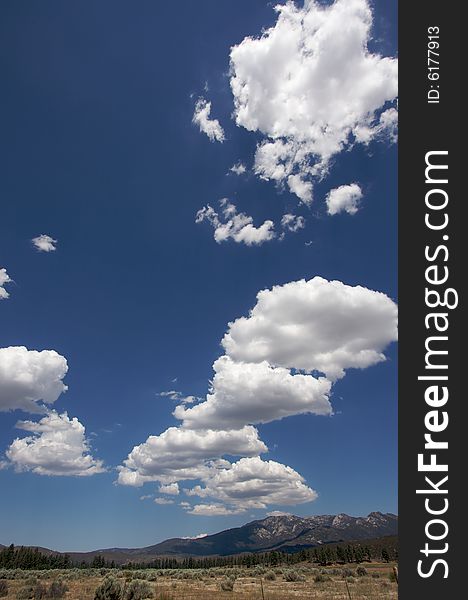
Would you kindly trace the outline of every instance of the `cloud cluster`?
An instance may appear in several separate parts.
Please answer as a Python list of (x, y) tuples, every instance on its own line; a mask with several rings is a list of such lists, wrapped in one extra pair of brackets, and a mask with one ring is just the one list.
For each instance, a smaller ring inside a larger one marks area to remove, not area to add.
[[(230, 323), (222, 342), (225, 353), (213, 363), (214, 376), (205, 400), (191, 406), (181, 403), (175, 408), (174, 416), (182, 422), (157, 436), (150, 436), (145, 443), (134, 447), (120, 468), (119, 484), (139, 486), (153, 480), (161, 482), (160, 493), (170, 490), (179, 491), (175, 484), (184, 480), (200, 480), (199, 484), (183, 490), (189, 497), (205, 499), (195, 506), (184, 501), (181, 506), (193, 515), (227, 515), (272, 505), (292, 505), (315, 500), (316, 494), (293, 468), (277, 462), (264, 460), (258, 456), (268, 450), (254, 425), (301, 414), (331, 415), (330, 396), (334, 379), (344, 376), (346, 369), (367, 367), (385, 360), (384, 349), (396, 336), (396, 305), (385, 294), (316, 277), (308, 281), (300, 280), (259, 292), (256, 304), (249, 314)], [(226, 460), (231, 456), (240, 456), (236, 463)]]
[(327, 211), (329, 215), (334, 215), (343, 212), (353, 215), (359, 210), (359, 203), (362, 198), (362, 191), (360, 187), (357, 183), (352, 183), (354, 184), (345, 185), (332, 189), (326, 197)]
[(9, 411), (18, 409), (32, 413), (40, 413), (45, 411), (45, 406), (38, 403), (53, 404), (63, 392), (67, 391), (67, 386), (62, 382), (68, 370), (68, 366), (65, 358), (53, 350), (34, 351), (22, 346), (13, 346), (0, 349), (0, 411)]
[(196, 215), (196, 223), (200, 223), (206, 220), (211, 224), (214, 229), (214, 238), (217, 244), (231, 239), (238, 243), (243, 243), (248, 246), (259, 245), (267, 241), (271, 240), (275, 237), (274, 224), (271, 220), (267, 220), (260, 226), (256, 228), (253, 224), (253, 218), (243, 213), (238, 213), (236, 207), (226, 199), (220, 200), (221, 210), (221, 215), (217, 212), (209, 205), (199, 210)]
[(57, 240), (46, 234), (41, 234), (31, 240), (36, 249), (41, 252), (51, 252), (56, 250)]
[(231, 72), (230, 83), (234, 99), (234, 114), (237, 125), (265, 135), (257, 149), (254, 168), (259, 177), (286, 184), (304, 203), (312, 202), (312, 181), (326, 174), (331, 158), (354, 143), (368, 144), (372, 140), (386, 137), (392, 142), (396, 135), (397, 111), (391, 104), (397, 96), (397, 59), (371, 53), (368, 48), (372, 24), (372, 13), (368, 0), (336, 0), (331, 5), (312, 0), (305, 0), (302, 9), (290, 1), (275, 7), (278, 15), (276, 24), (257, 38), (247, 37), (239, 44), (231, 48), (230, 59)]
[(7, 458), (17, 471), (30, 471), (40, 475), (69, 476), (88, 476), (104, 472), (102, 461), (94, 459), (91, 453), (89, 442), (85, 436), (85, 427), (75, 418), (70, 419), (66, 413), (59, 414), (55, 411), (51, 411), (38, 422), (28, 421), (19, 421), (15, 427), (33, 434), (23, 438), (16, 438), (7, 449), (6, 454)]
[(290, 232), (295, 232), (305, 227), (305, 221), (304, 217), (291, 214), (287, 213), (282, 216), (281, 223), (282, 228)]
[(209, 102), (203, 98), (199, 98), (196, 103), (192, 120), (193, 123), (199, 127), (200, 131), (206, 134), (211, 141), (223, 142), (225, 139), (224, 131), (218, 120), (210, 118), (211, 108), (211, 102)]
[(0, 300), (9, 298), (9, 294), (5, 288), (4, 286), (12, 281), (9, 276), (5, 268), (1, 268), (0, 271)]

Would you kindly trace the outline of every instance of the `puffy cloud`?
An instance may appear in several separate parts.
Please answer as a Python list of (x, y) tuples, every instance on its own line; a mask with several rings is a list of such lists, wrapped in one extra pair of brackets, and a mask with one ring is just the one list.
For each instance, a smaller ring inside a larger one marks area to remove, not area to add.
[(240, 430), (215, 431), (210, 429), (193, 431), (185, 428), (171, 427), (158, 436), (149, 436), (146, 442), (134, 447), (124, 462), (124, 466), (120, 467), (118, 482), (124, 485), (140, 486), (149, 481), (159, 481), (167, 484), (182, 480), (203, 478), (209, 470), (218, 466), (210, 462), (227, 454), (237, 456), (252, 456), (267, 451), (266, 445), (259, 440), (257, 430), (250, 426), (245, 426)]
[(211, 108), (211, 102), (209, 102), (203, 98), (199, 98), (196, 103), (192, 121), (195, 124), (199, 126), (200, 131), (206, 134), (211, 141), (223, 142), (225, 139), (224, 131), (218, 120), (210, 118)]
[(178, 483), (171, 483), (173, 484), (163, 485), (159, 486), (158, 491), (163, 494), (172, 495), (179, 495), (180, 492), (179, 489)]
[(47, 404), (53, 404), (61, 394), (67, 390), (67, 386), (62, 381), (69, 369), (65, 358), (53, 350), (34, 351), (22, 346), (0, 348), (0, 411), (8, 411), (18, 409), (33, 413), (44, 412), (44, 407), (37, 404), (41, 401)]
[(330, 392), (331, 383), (325, 378), (317, 379), (309, 375), (291, 374), (289, 369), (270, 366), (267, 361), (256, 363), (235, 362), (228, 356), (222, 356), (214, 364), (215, 375), (206, 401), (192, 408), (178, 406), (173, 414), (183, 421), (184, 427), (195, 429), (204, 428), (220, 429), (241, 427), (247, 423), (264, 423), (280, 419), (292, 415), (310, 413), (318, 415), (329, 415), (332, 411), (328, 397)]
[(237, 175), (241, 175), (245, 173), (246, 172), (246, 168), (244, 164), (240, 161), (236, 163), (228, 170), (231, 172)]
[(5, 268), (1, 268), (0, 271), (0, 300), (9, 298), (9, 294), (5, 288), (5, 284), (9, 283), (12, 281), (9, 276)]
[[(195, 486), (192, 490), (188, 490), (188, 495), (197, 496), (203, 498), (212, 498), (221, 502), (234, 510), (263, 509), (270, 505), (293, 505), (310, 502), (317, 498), (317, 493), (306, 485), (302, 476), (290, 467), (274, 461), (264, 461), (259, 457), (241, 459), (227, 468), (214, 471), (205, 481), (205, 486)], [(191, 514), (199, 514), (194, 507)]]
[(385, 137), (393, 141), (396, 134), (397, 111), (388, 104), (395, 100), (397, 93), (397, 59), (371, 53), (367, 47), (371, 36), (372, 14), (368, 0), (336, 0), (331, 5), (312, 0), (306, 0), (302, 9), (291, 2), (276, 6), (278, 17), (276, 24), (257, 38), (248, 37), (231, 49), (231, 87), (234, 98), (234, 113), (237, 125), (252, 131), (261, 132), (265, 137), (256, 150), (255, 171), (260, 177), (286, 183), (291, 191), (308, 204), (312, 199), (312, 181), (327, 172), (331, 158), (354, 143), (368, 144), (371, 140)]
[(343, 377), (346, 368), (364, 368), (385, 360), (384, 349), (388, 344), (397, 339), (397, 305), (384, 294), (359, 286), (352, 287), (337, 281), (329, 281), (320, 277), (309, 280), (300, 280), (259, 292), (256, 304), (248, 317), (242, 317), (229, 324), (229, 328), (222, 341), (227, 355), (237, 362), (261, 362), (266, 360), (272, 365), (312, 372), (317, 371), (332, 379)]
[(41, 234), (31, 240), (36, 249), (41, 252), (51, 252), (56, 250), (57, 240), (46, 234)]
[(31, 471), (40, 475), (69, 476), (89, 476), (105, 471), (102, 461), (96, 459), (91, 455), (89, 443), (85, 436), (85, 428), (76, 417), (70, 419), (66, 413), (60, 414), (52, 410), (38, 422), (28, 421), (19, 421), (15, 427), (33, 434), (23, 438), (16, 438), (8, 448), (6, 452), (7, 458), (17, 471)]
[(339, 187), (331, 190), (328, 194), (326, 199), (328, 214), (333, 215), (343, 212), (347, 212), (348, 214), (353, 215), (359, 210), (359, 203), (363, 195), (360, 186), (356, 183), (345, 185)]
[(312, 202), (313, 198), (313, 187), (311, 182), (304, 179), (301, 175), (297, 174), (293, 174), (288, 176), (287, 180), (288, 186), (291, 192), (295, 194), (303, 203), (308, 204)]
[(243, 243), (249, 246), (258, 245), (271, 240), (275, 237), (274, 224), (271, 220), (267, 220), (259, 227), (253, 226), (253, 218), (243, 213), (237, 213), (237, 208), (226, 199), (222, 199), (220, 202), (222, 210), (222, 217), (209, 205), (199, 210), (196, 215), (196, 223), (200, 223), (206, 220), (214, 227), (214, 239), (218, 243), (231, 239), (238, 243)]
[(159, 505), (169, 505), (174, 504), (174, 500), (169, 499), (160, 497), (158, 497), (154, 499), (154, 503), (158, 504)]

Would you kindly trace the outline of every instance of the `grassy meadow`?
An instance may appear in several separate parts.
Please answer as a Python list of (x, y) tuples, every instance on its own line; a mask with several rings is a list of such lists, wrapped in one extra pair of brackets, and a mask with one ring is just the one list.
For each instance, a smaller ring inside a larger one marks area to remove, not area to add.
[(149, 597), (155, 600), (285, 600), (289, 599), (366, 600), (396, 599), (398, 595), (392, 563), (368, 563), (358, 566), (354, 565), (323, 567), (317, 567), (307, 562), (293, 567), (218, 568), (182, 570), (174, 569), (163, 570), (147, 569), (139, 571), (128, 570), (88, 569), (49, 570), (35, 571), (17, 569), (0, 571), (0, 597), (6, 600), (39, 600), (51, 598), (62, 598), (72, 600), (144, 600)]

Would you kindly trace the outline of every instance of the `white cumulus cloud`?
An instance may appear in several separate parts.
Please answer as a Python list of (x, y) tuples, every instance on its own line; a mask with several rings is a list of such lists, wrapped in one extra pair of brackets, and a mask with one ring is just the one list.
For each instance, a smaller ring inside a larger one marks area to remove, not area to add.
[(38, 422), (28, 421), (19, 421), (15, 427), (33, 434), (23, 438), (16, 438), (7, 449), (6, 454), (7, 458), (17, 471), (31, 471), (39, 475), (62, 476), (89, 476), (105, 471), (102, 461), (93, 458), (88, 441), (85, 436), (85, 428), (76, 417), (70, 419), (66, 413), (59, 414), (55, 411), (51, 411)]
[(13, 346), (0, 349), (0, 411), (8, 411), (18, 409), (33, 413), (44, 412), (45, 408), (37, 403), (53, 404), (63, 392), (67, 391), (67, 386), (62, 382), (68, 370), (68, 366), (65, 358), (53, 350), (34, 351), (22, 346)]
[(353, 215), (359, 210), (359, 203), (363, 196), (361, 188), (357, 183), (352, 183), (354, 184), (344, 185), (333, 189), (327, 194), (326, 201), (328, 214), (333, 215), (343, 212), (347, 212), (348, 214)]
[(384, 350), (386, 346), (397, 339), (397, 306), (387, 295), (359, 286), (349, 286), (337, 281), (329, 281), (320, 277), (309, 280), (300, 280), (259, 292), (256, 304), (248, 317), (242, 317), (229, 324), (229, 328), (222, 341), (226, 354), (236, 362), (257, 362), (268, 361), (271, 365), (304, 370), (308, 372), (319, 371), (333, 380), (344, 376), (346, 368), (365, 368), (385, 360)]
[(211, 102), (209, 102), (203, 98), (199, 98), (196, 103), (192, 121), (195, 124), (199, 126), (200, 131), (206, 134), (211, 141), (223, 142), (225, 139), (224, 131), (218, 120), (210, 118), (211, 108)]
[(0, 300), (9, 298), (9, 294), (5, 288), (4, 286), (12, 281), (7, 272), (5, 268), (1, 268), (0, 271)]
[[(305, 484), (303, 477), (290, 467), (271, 460), (265, 461), (258, 457), (241, 459), (227, 468), (214, 471), (210, 477), (206, 479), (203, 486), (195, 486), (192, 490), (188, 490), (188, 495), (216, 499), (232, 510), (263, 509), (270, 505), (295, 505), (310, 502), (317, 498), (317, 493)], [(192, 514), (196, 514), (193, 509)]]
[[(213, 363), (214, 375), (205, 400), (191, 407), (182, 401), (172, 413), (181, 423), (135, 447), (119, 469), (119, 484), (139, 486), (151, 481), (160, 481), (159, 493), (177, 495), (180, 481), (199, 480), (194, 487), (182, 490), (186, 495), (207, 500), (198, 504), (178, 503), (193, 515), (228, 515), (272, 505), (294, 505), (315, 500), (316, 494), (293, 468), (275, 461), (265, 461), (258, 456), (268, 450), (253, 425), (300, 414), (331, 415), (330, 397), (333, 380), (343, 377), (347, 368), (364, 368), (385, 360), (384, 350), (397, 336), (397, 306), (386, 294), (316, 277), (308, 281), (295, 281), (258, 292), (256, 304), (247, 317), (241, 317), (230, 323), (222, 342), (226, 353)], [(296, 226), (295, 215), (285, 215), (284, 227)], [(236, 462), (226, 460), (232, 456), (242, 457)]]
[(56, 250), (57, 240), (46, 234), (41, 234), (31, 240), (36, 249), (41, 252), (51, 252)]
[(214, 239), (218, 243), (231, 239), (238, 243), (243, 243), (249, 246), (258, 245), (271, 240), (275, 237), (274, 224), (271, 220), (266, 220), (263, 224), (258, 227), (253, 226), (253, 218), (243, 213), (238, 213), (236, 207), (225, 198), (220, 201), (221, 207), (221, 215), (217, 212), (209, 205), (199, 210), (196, 215), (196, 223), (200, 223), (206, 220), (211, 224), (214, 229)]
[(160, 485), (158, 489), (158, 492), (163, 494), (172, 495), (179, 495), (180, 492), (179, 489), (178, 483), (174, 483), (166, 485)]
[(312, 182), (327, 173), (331, 159), (340, 152), (356, 143), (368, 144), (371, 140), (386, 137), (392, 142), (396, 134), (397, 111), (391, 104), (397, 96), (397, 59), (369, 52), (368, 45), (371, 38), (372, 12), (368, 0), (340, 0), (327, 4), (312, 0), (305, 0), (303, 7), (298, 7), (291, 1), (276, 6), (278, 17), (274, 26), (264, 31), (260, 37), (247, 37), (239, 44), (231, 48), (231, 88), (234, 98), (234, 114), (237, 125), (264, 135), (256, 151), (255, 170), (260, 177), (286, 183), (291, 191), (307, 204), (312, 201)]
[(203, 478), (211, 466), (211, 461), (218, 459), (227, 454), (237, 456), (254, 456), (267, 451), (266, 445), (259, 439), (257, 430), (249, 425), (237, 430), (200, 430), (194, 431), (184, 428), (171, 427), (158, 436), (151, 436), (142, 444), (135, 446), (119, 469), (118, 482), (124, 485), (140, 486), (149, 481), (159, 481), (165, 484), (174, 483), (181, 480)]
[(317, 379), (309, 375), (291, 374), (289, 369), (270, 366), (268, 362), (252, 363), (236, 362), (227, 356), (222, 356), (213, 365), (215, 373), (207, 400), (190, 409), (180, 405), (175, 410), (174, 415), (183, 421), (184, 427), (196, 429), (203, 428), (225, 429), (241, 427), (247, 423), (253, 424), (270, 422), (292, 415), (310, 413), (318, 415), (329, 415), (332, 411), (329, 396), (331, 384), (326, 378)]

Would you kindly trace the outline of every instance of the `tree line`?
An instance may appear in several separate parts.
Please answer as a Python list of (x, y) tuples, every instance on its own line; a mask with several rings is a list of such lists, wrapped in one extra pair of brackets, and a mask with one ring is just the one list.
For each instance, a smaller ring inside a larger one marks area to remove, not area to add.
[(323, 566), (337, 564), (369, 562), (373, 560), (387, 562), (398, 559), (397, 537), (391, 537), (387, 539), (366, 543), (326, 544), (316, 547), (287, 552), (275, 551), (225, 556), (175, 558), (177, 557), (160, 557), (147, 562), (130, 562), (122, 565), (116, 564), (114, 560), (110, 561), (101, 555), (95, 555), (91, 561), (76, 562), (67, 554), (47, 554), (36, 548), (8, 546), (0, 551), (0, 568), (9, 569), (32, 569), (36, 570), (82, 568), (114, 569), (114, 568), (139, 570), (144, 569), (207, 569), (215, 567), (243, 567), (291, 565), (304, 562), (309, 562)]

